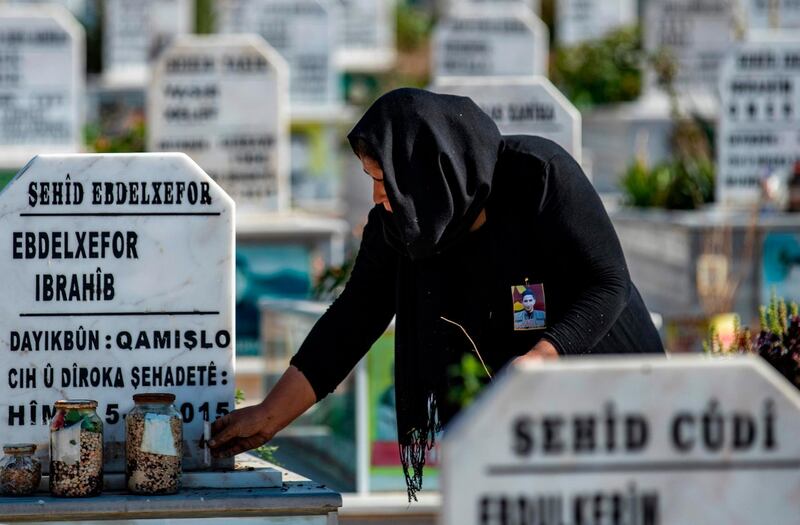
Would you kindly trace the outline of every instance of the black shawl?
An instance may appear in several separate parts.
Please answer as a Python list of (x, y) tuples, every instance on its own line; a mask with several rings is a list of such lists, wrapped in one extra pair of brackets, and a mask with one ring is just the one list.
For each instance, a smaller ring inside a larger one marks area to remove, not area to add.
[(398, 311), (414, 311), (417, 315), (397, 319), (395, 350), (395, 379), (398, 433), (401, 457), (410, 497), (421, 488), (425, 454), (434, 445), (436, 432), (441, 429), (446, 361), (443, 350), (445, 338), (438, 317), (441, 310), (439, 287), (447, 268), (446, 259), (440, 256), (451, 246), (464, 239), (485, 206), (491, 190), (492, 180), (503, 140), (494, 122), (470, 98), (436, 94), (422, 90), (405, 88), (387, 93), (373, 104), (347, 137), (358, 153), (360, 140), (383, 169), (385, 188), (393, 213), (381, 211), (386, 241), (399, 252), (398, 279), (409, 293), (398, 294)]

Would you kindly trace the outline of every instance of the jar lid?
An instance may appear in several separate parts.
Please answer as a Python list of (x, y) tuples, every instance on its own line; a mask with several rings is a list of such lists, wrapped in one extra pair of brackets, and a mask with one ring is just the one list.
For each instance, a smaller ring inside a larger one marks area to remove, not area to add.
[(18, 443), (14, 444), (3, 444), (3, 452), (6, 454), (32, 454), (36, 451), (37, 445), (32, 443)]
[(139, 394), (134, 394), (133, 399), (135, 403), (172, 403), (175, 399), (175, 395), (170, 393), (143, 393)]
[(82, 399), (73, 399), (71, 400), (60, 400), (56, 401), (54, 405), (56, 409), (95, 409), (98, 403), (94, 400)]

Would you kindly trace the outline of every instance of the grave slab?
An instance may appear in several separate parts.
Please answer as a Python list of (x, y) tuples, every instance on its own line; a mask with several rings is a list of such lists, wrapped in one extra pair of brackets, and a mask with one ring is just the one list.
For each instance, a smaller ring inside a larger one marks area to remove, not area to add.
[[(732, 4), (726, 0), (652, 0), (646, 4), (644, 14), (644, 45), (646, 52), (653, 54), (663, 49), (669, 53), (675, 61), (678, 69), (675, 80), (675, 87), (681, 96), (699, 99), (709, 105), (708, 99), (715, 99), (720, 65), (725, 55), (733, 43), (735, 24)], [(650, 72), (647, 76), (647, 90), (656, 90), (654, 74)]]
[(641, 359), (587, 358), (550, 363), (532, 363), (507, 369), (481, 398), (451, 425), (443, 441), (443, 524), (452, 525), (522, 523), (534, 516), (546, 523), (602, 523), (623, 517), (636, 524), (720, 523), (789, 525), (796, 523), (800, 488), (800, 443), (795, 437), (800, 431), (800, 393), (759, 357), (712, 358), (684, 357)]
[(103, 23), (103, 59), (104, 81), (111, 85), (123, 85), (146, 86), (149, 78), (149, 68), (161, 53), (176, 36), (193, 32), (194, 24), (194, 3), (190, 0), (106, 0)]
[(244, 213), (248, 210), (283, 210), (289, 206), (288, 67), (281, 56), (258, 35), (215, 35), (183, 37), (161, 55), (154, 69), (148, 100), (148, 150), (153, 151), (181, 151), (187, 153), (227, 191)]
[(3, 54), (0, 72), (0, 99), (4, 100), (0, 108), (0, 168), (19, 170), (33, 156), (41, 152), (64, 153), (78, 153), (82, 146), (85, 36), (82, 28), (68, 11), (60, 6), (18, 6), (0, 5), (0, 48)]
[(800, 3), (795, 0), (746, 0), (745, 6), (746, 12), (746, 19), (750, 30), (783, 29), (796, 29), (800, 28)]
[(548, 30), (543, 22), (524, 6), (510, 6), (500, 10), (486, 7), (478, 8), (460, 6), (453, 10), (436, 25), (433, 38), (433, 74), (434, 82), (443, 77), (454, 76), (514, 76), (547, 75), (549, 44)]
[(310, 113), (315, 114), (335, 113), (341, 106), (341, 95), (337, 80), (337, 71), (334, 61), (337, 37), (336, 10), (330, 11), (325, 3), (318, 0), (222, 0), (217, 3), (217, 32), (222, 33), (253, 33), (261, 35), (288, 63), (290, 78), (289, 82), (291, 111), (292, 115)]
[[(103, 494), (92, 498), (56, 498), (49, 495), (45, 487), (30, 497), (0, 497), (0, 514), (5, 522), (43, 522), (64, 521), (85, 523), (87, 519), (113, 522), (136, 523), (128, 520), (159, 520), (166, 522), (183, 518), (185, 522), (215, 519), (227, 523), (278, 525), (334, 525), (337, 521), (337, 511), (342, 503), (341, 496), (323, 485), (246, 454), (236, 456), (237, 469), (215, 479), (205, 476), (213, 483), (192, 483), (207, 473), (191, 473), (185, 476), (191, 483), (175, 495), (161, 495), (156, 497), (129, 494), (107, 485)], [(252, 484), (253, 475), (264, 477), (269, 475), (274, 481)]]
[(637, 6), (635, 0), (558, 0), (556, 7), (557, 38), (563, 45), (575, 45), (588, 40), (601, 38), (610, 31), (626, 25), (634, 24), (637, 19)]
[(761, 180), (774, 173), (790, 173), (796, 161), (800, 160), (800, 135), (796, 132), (800, 126), (800, 38), (794, 32), (762, 34), (757, 38), (737, 45), (726, 58), (720, 74), (721, 110), (718, 140), (718, 174), (716, 188), (716, 201), (730, 206), (751, 207), (758, 204), (761, 197)]
[(565, 149), (580, 162), (581, 156), (581, 114), (548, 79), (541, 77), (492, 78), (488, 77), (444, 77), (430, 89), (437, 92), (470, 97), (474, 101), (494, 120), (502, 134), (520, 134), (541, 136), (554, 141)]
[(447, 2), (448, 8), (457, 8), (458, 6), (465, 5), (481, 7), (489, 7), (497, 10), (501, 10), (509, 6), (522, 5), (532, 10), (535, 14), (539, 15), (541, 12), (541, 0), (450, 0)]
[(39, 445), (38, 452), (45, 466), (54, 401), (66, 398), (95, 399), (104, 427), (106, 472), (121, 472), (124, 464), (124, 416), (133, 407), (132, 394), (146, 392), (171, 392), (184, 420), (184, 469), (204, 467), (203, 452), (199, 447), (204, 423), (234, 409), (234, 204), (224, 191), (185, 154), (119, 154), (115, 155), (42, 155), (31, 160), (0, 194), (0, 243), (7, 247), (0, 285), (5, 297), (0, 303), (0, 349), (4, 354), (0, 368), (0, 442), (31, 442)]
[(374, 72), (385, 71), (391, 67), (396, 57), (395, 46), (395, 14), (396, 0), (336, 0), (328, 4), (339, 10), (338, 16), (340, 27), (340, 40), (335, 59), (336, 65), (343, 70), (357, 72)]

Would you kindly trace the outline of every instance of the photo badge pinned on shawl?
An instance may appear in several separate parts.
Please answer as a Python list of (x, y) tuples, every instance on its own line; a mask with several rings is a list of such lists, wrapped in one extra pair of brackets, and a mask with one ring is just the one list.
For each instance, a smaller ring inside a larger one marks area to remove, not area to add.
[(531, 284), (527, 283), (522, 285), (515, 285), (511, 287), (513, 309), (514, 331), (524, 331), (542, 329), (546, 329), (546, 310), (544, 288), (543, 284)]

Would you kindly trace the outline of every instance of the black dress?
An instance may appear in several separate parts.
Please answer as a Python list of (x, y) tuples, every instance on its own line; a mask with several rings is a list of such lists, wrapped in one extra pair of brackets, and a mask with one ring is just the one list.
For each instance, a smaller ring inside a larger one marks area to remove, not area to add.
[[(441, 318), (452, 318), (470, 334), (490, 368), (496, 371), (516, 356), (526, 353), (544, 337), (564, 356), (621, 353), (664, 353), (661, 341), (638, 291), (631, 281), (617, 236), (597, 194), (577, 163), (559, 145), (536, 136), (501, 136), (492, 120), (469, 99), (402, 88), (386, 94), (373, 104), (348, 137), (357, 154), (369, 156), (380, 164), (392, 213), (377, 205), (370, 213), (354, 268), (346, 289), (319, 320), (291, 362), (307, 377), (319, 400), (334, 390), (396, 315), (395, 348), (395, 379), (399, 441), (410, 494), (420, 487), (425, 455), (451, 411), (447, 405), (447, 369), (460, 354), (472, 348), (461, 329)], [(534, 293), (544, 326), (522, 325), (514, 319), (522, 307), (522, 293)], [(476, 232), (469, 231), (482, 211), (486, 212), (486, 223)]]

